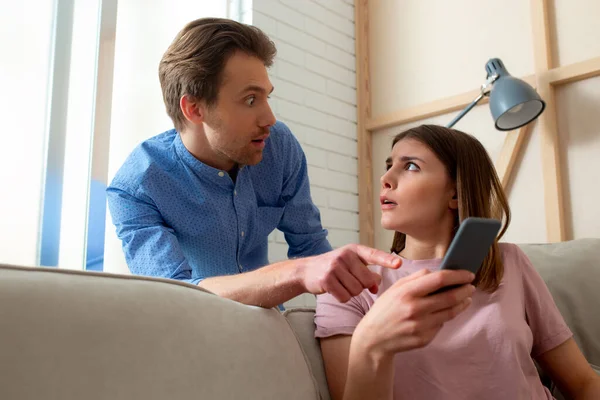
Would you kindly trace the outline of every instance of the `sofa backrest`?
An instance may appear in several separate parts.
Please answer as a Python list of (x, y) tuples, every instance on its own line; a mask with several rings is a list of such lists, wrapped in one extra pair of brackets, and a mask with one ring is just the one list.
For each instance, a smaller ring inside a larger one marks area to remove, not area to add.
[(0, 399), (94, 400), (99, 399), (187, 399), (275, 399), (294, 400), (319, 399), (317, 385), (297, 338), (279, 311), (247, 306), (216, 296), (191, 285), (165, 280), (106, 274), (76, 272), (44, 268), (0, 267)]
[(600, 239), (590, 238), (550, 244), (530, 244), (520, 245), (544, 280), (566, 322), (574, 334), (574, 339), (586, 358), (597, 371), (600, 366)]
[[(313, 309), (297, 309), (286, 311), (283, 316), (277, 311), (247, 306), (221, 298), (186, 283), (132, 276), (75, 272), (55, 269), (0, 266), (0, 399), (30, 398), (59, 399), (190, 399), (330, 399), (318, 341), (314, 337)], [(600, 239), (582, 239), (563, 243), (521, 246), (545, 281), (585, 356), (593, 364), (600, 365), (600, 319), (597, 309), (600, 303)]]

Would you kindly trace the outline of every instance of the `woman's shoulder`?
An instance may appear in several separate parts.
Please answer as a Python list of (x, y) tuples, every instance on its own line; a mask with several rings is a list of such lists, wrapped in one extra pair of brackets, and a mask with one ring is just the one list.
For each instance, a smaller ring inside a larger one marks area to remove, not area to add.
[(533, 268), (530, 260), (523, 250), (522, 250), (518, 244), (512, 243), (502, 242), (504, 243), (499, 243), (499, 247), (502, 260), (505, 270), (516, 269), (520, 271), (521, 273), (525, 270)]
[(500, 250), (500, 251), (503, 256), (506, 255), (512, 256), (517, 255), (521, 251), (518, 245), (514, 243), (506, 242), (500, 242), (502, 243), (498, 243)]
[(518, 244), (507, 242), (500, 242), (502, 243), (498, 243), (500, 250), (500, 251), (503, 256), (505, 255), (511, 257), (516, 257), (520, 258), (524, 257), (527, 258), (525, 254)]

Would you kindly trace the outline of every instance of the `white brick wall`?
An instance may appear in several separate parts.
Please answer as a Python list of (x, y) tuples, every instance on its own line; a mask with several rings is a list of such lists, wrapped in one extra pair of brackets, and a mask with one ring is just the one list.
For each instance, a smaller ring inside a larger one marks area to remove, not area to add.
[[(279, 119), (286, 123), (301, 143), (307, 158), (313, 200), (320, 210), (323, 224), (329, 232), (329, 239), (333, 247), (340, 247), (348, 243), (358, 242), (358, 201), (356, 119), (356, 88), (354, 26), (354, 8), (352, 0), (252, 0), (252, 24), (266, 32), (277, 45), (278, 55), (270, 74), (275, 88), (271, 102), (274, 111)], [(277, 231), (270, 235), (269, 252), (271, 262), (286, 259), (287, 247), (283, 234)], [(314, 306), (314, 296), (304, 295), (287, 303), (285, 307)]]

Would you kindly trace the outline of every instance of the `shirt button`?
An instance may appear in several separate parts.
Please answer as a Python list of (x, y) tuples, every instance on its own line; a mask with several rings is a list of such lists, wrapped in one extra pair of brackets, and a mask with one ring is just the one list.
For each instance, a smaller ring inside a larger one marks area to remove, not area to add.
[(217, 174), (221, 177), (222, 177), (226, 174), (222, 171), (221, 171)]
[(237, 196), (237, 192), (238, 191), (234, 190), (234, 195)]
[(245, 233), (244, 231), (241, 231), (241, 236), (244, 237)]
[(239, 266), (240, 270), (243, 270), (245, 268), (240, 264)]

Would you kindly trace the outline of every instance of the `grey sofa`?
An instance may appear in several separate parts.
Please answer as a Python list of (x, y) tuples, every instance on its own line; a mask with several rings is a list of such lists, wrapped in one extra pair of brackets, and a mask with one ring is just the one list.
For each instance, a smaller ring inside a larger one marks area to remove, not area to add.
[[(192, 285), (166, 280), (129, 276), (39, 268), (0, 266), (0, 399), (96, 400), (101, 399), (213, 399), (284, 400), (329, 399), (322, 361), (317, 341), (313, 337), (313, 309), (297, 309), (284, 312), (247, 306), (221, 298)], [(542, 275), (589, 362), (600, 366), (600, 239), (584, 239), (558, 244), (522, 246)]]

